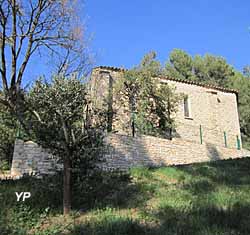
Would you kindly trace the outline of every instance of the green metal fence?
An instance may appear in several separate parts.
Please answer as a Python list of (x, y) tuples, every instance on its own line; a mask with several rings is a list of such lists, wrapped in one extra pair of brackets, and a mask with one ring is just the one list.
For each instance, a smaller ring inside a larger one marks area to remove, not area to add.
[(227, 135), (225, 131), (224, 132), (224, 141), (225, 147), (228, 147), (227, 142)]
[(240, 140), (238, 134), (236, 137), (237, 145), (237, 149), (240, 150), (241, 149), (241, 145)]
[(200, 124), (200, 143), (203, 144), (203, 139), (202, 126)]

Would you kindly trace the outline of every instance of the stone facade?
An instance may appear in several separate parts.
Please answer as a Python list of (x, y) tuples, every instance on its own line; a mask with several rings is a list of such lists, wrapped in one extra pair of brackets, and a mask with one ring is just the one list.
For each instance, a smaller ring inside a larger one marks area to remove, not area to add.
[[(218, 146), (226, 146), (230, 148), (236, 148), (241, 146), (241, 138), (237, 102), (237, 94), (234, 92), (222, 91), (215, 88), (208, 88), (193, 84), (188, 84), (181, 82), (169, 80), (161, 80), (175, 87), (177, 92), (182, 93), (188, 96), (190, 117), (185, 117), (184, 112), (184, 107), (183, 102), (180, 106), (176, 116), (177, 127), (176, 130), (176, 137), (179, 137), (185, 140), (191, 140), (197, 143), (201, 141), (202, 136), (202, 142), (214, 144)], [(237, 146), (237, 142), (239, 142), (239, 146)]]
[[(120, 131), (128, 129), (129, 124), (129, 118), (126, 112), (127, 107), (120, 106), (120, 104), (118, 101), (114, 106), (114, 101), (117, 100), (113, 93), (114, 88), (116, 81), (120, 79), (123, 75), (124, 69), (109, 67), (98, 67), (93, 69), (89, 85), (90, 85), (90, 91), (94, 106), (98, 108), (106, 109), (108, 116), (107, 120), (108, 124), (108, 131), (120, 130)], [(116, 115), (112, 115), (115, 111)], [(122, 117), (122, 119), (119, 118)]]

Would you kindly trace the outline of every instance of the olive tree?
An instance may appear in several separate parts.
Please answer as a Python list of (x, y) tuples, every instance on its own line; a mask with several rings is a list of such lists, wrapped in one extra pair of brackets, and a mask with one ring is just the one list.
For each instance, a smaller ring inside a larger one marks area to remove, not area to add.
[(76, 76), (64, 77), (57, 76), (52, 78), (51, 82), (47, 82), (40, 79), (36, 82), (27, 96), (27, 102), (35, 115), (28, 121), (32, 128), (32, 135), (36, 142), (61, 159), (63, 163), (63, 202), (64, 214), (68, 214), (71, 207), (72, 173), (74, 169), (72, 169), (76, 164), (79, 159), (84, 158), (81, 162), (84, 163), (85, 167), (89, 167), (90, 162), (95, 162), (99, 156), (97, 150), (102, 147), (102, 135), (101, 126), (96, 121), (94, 127), (91, 121), (93, 119), (98, 120), (94, 117), (95, 113), (91, 110), (91, 104), (89, 100), (85, 83), (75, 77)]

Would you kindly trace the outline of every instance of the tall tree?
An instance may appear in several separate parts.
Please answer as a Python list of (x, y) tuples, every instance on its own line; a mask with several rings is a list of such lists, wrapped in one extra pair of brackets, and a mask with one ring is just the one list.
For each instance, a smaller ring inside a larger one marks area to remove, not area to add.
[(86, 46), (83, 40), (83, 25), (80, 23), (78, 10), (80, 6), (78, 0), (0, 0), (0, 60), (1, 86), (4, 94), (0, 97), (0, 102), (5, 105), (9, 106), (13, 113), (18, 116), (19, 121), (23, 121), (23, 106), (22, 83), (25, 72), (30, 61), (35, 54), (44, 56), (49, 55), (53, 56), (53, 61), (56, 61), (57, 71), (65, 73), (79, 71), (84, 68), (87, 62)]
[(185, 51), (178, 49), (174, 49), (170, 54), (169, 59), (166, 64), (165, 71), (166, 75), (177, 79), (188, 79), (195, 80), (196, 78), (193, 73), (193, 60), (191, 56), (189, 55)]
[(226, 86), (229, 79), (234, 76), (235, 72), (234, 68), (226, 62), (226, 61), (223, 57), (206, 54), (205, 56), (196, 55), (194, 58), (184, 51), (179, 49), (175, 49), (170, 53), (169, 60), (166, 65), (165, 70), (165, 74), (168, 76), (179, 79), (186, 79), (198, 81), (200, 82), (213, 84), (221, 86)]
[(222, 86), (227, 86), (229, 79), (235, 75), (235, 71), (233, 67), (227, 63), (225, 59), (222, 57), (207, 54), (203, 57), (202, 57), (198, 55), (194, 57), (193, 62), (193, 66), (194, 76), (197, 77), (198, 81), (217, 85)]

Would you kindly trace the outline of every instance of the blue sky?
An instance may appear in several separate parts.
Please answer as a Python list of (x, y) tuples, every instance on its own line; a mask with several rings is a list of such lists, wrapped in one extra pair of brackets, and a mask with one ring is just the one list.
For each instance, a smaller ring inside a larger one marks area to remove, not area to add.
[(172, 1), (162, 0), (155, 1), (143, 0), (132, 0), (120, 1), (108, 0), (104, 1), (96, 0), (86, 0), (85, 5), (85, 11), (87, 18), (88, 31), (93, 33), (94, 37), (92, 44), (92, 48), (97, 52), (96, 65), (124, 66), (128, 68), (138, 63), (143, 55), (151, 50), (156, 50), (159, 59), (163, 62), (166, 61), (171, 50), (175, 48), (179, 48), (184, 50), (193, 55), (209, 53), (222, 56), (226, 58), (228, 62), (240, 70), (246, 65), (250, 63), (250, 1), (244, 0), (239, 1), (233, 0), (212, 0), (208, 1), (202, 0), (176, 0)]
[[(90, 45), (91, 49), (97, 54), (95, 66), (100, 65), (105, 65), (129, 68), (139, 63), (144, 54), (151, 50), (157, 51), (158, 58), (163, 64), (167, 59), (170, 52), (175, 48), (183, 49), (192, 55), (198, 54), (203, 55), (206, 53), (222, 56), (239, 71), (246, 65), (250, 65), (250, 0), (244, 0), (239, 1), (233, 0), (212, 0), (208, 1), (202, 0), (176, 0), (172, 1), (162, 0), (153, 1), (145, 0), (127, 0), (123, 1), (107, 0), (85, 0), (85, 6), (81, 18), (87, 22), (87, 35), (94, 35)], [(40, 57), (34, 57), (27, 71), (25, 78), (25, 83), (35, 79), (39, 75), (44, 74), (48, 76), (49, 73), (45, 63)]]

